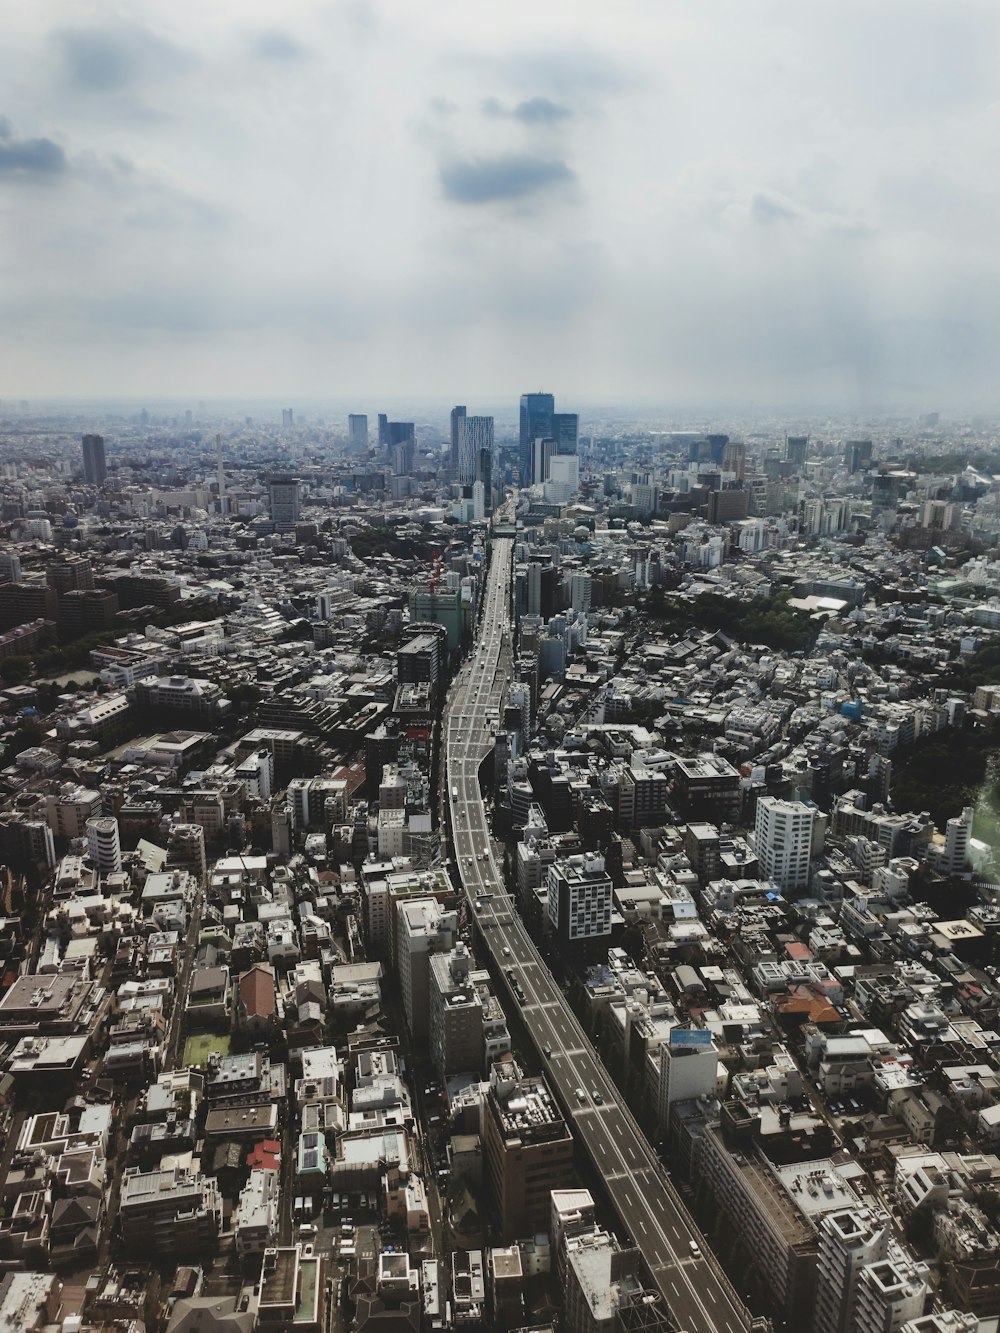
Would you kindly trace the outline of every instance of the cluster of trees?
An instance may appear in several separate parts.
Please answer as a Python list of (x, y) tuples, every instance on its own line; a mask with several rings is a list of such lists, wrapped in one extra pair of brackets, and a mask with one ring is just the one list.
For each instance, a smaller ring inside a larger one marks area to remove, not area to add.
[(705, 593), (690, 599), (668, 599), (661, 588), (653, 588), (646, 599), (644, 610), (652, 617), (670, 627), (680, 630), (697, 627), (721, 632), (742, 643), (759, 643), (778, 650), (791, 651), (808, 650), (816, 640), (819, 628), (809, 615), (789, 606), (790, 592), (782, 591), (772, 598), (760, 597), (739, 600), (712, 593)]
[(905, 761), (893, 765), (892, 786), (894, 807), (901, 811), (928, 811), (939, 827), (949, 818), (959, 813), (964, 806), (975, 803), (990, 770), (990, 763), (1000, 741), (1000, 723), (992, 721), (983, 725), (958, 729), (950, 728), (918, 741), (905, 751)]
[(110, 630), (91, 634), (65, 644), (52, 645), (38, 650), (33, 656), (15, 655), (0, 661), (0, 674), (7, 685), (20, 684), (32, 677), (56, 676), (75, 669), (91, 670), (89, 659), (91, 650), (108, 645), (121, 635), (121, 630)]
[(440, 543), (435, 544), (423, 539), (401, 536), (388, 529), (365, 529), (352, 535), (349, 540), (352, 551), (356, 557), (363, 559), (373, 556), (387, 555), (399, 559), (409, 559), (430, 560), (436, 545), (439, 549)]

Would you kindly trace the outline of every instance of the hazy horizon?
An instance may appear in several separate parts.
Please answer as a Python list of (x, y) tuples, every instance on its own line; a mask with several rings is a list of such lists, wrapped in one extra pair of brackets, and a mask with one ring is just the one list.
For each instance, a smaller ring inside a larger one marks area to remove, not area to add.
[(67, 401), (215, 400), (312, 401), (494, 404), (543, 383), (567, 408), (596, 403), (679, 412), (992, 413), (1000, 407), (995, 367), (1000, 359), (1000, 263), (995, 252), (1000, 185), (990, 169), (1000, 135), (1000, 100), (996, 99), (1000, 6), (980, 0), (947, 6), (927, 0), (801, 4), (630, 0), (619, 6), (442, 3), (419, 8), (397, 0), (267, 3), (85, 5), (57, 0), (7, 13), (0, 62), (0, 204), (4, 239), (0, 399)]

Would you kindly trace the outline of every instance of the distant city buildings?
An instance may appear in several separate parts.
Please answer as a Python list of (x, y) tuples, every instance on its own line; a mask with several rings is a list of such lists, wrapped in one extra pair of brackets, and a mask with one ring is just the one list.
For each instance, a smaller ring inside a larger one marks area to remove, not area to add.
[[(639, 412), (588, 419), (588, 439), (547, 393), (502, 408), (383, 414), (369, 444), (367, 415), (272, 408), (228, 419), (202, 404), (77, 418), (6, 410), (0, 462), (0, 778), (0, 1082), (14, 1111), (2, 1178), (0, 1322), (52, 1326), (60, 1312), (48, 1270), (94, 1272), (78, 1306), (83, 1328), (145, 1320), (147, 1255), (170, 1260), (170, 1328), (326, 1328), (327, 1264), (348, 1275), (360, 1326), (527, 1328), (535, 1314), (523, 1297), (547, 1273), (552, 1311), (570, 1333), (655, 1333), (701, 1325), (698, 1304), (667, 1280), (690, 1271), (696, 1292), (733, 1288), (756, 1312), (810, 1333), (969, 1333), (1000, 1314), (995, 1196), (1000, 1189), (999, 872), (991, 834), (989, 760), (1000, 697), (991, 666), (1000, 616), (1000, 496), (989, 420), (874, 421), (864, 440), (826, 420), (735, 421), (729, 433), (683, 430)], [(461, 836), (475, 788), (449, 770), (448, 731), (476, 631), (495, 638), (480, 708), (464, 721), (490, 833)], [(225, 1296), (199, 1294), (198, 1264), (231, 1243), (242, 1272)], [(510, 558), (509, 619), (488, 592), (498, 558)], [(577, 1185), (581, 1168), (605, 1176), (607, 1209)], [(633, 1139), (628, 1112), (655, 1131), (662, 1159)], [(107, 432), (112, 472), (84, 445), (91, 430)], [(607, 1166), (624, 1125), (630, 1174)], [(635, 1224), (635, 1180), (658, 1207)]]

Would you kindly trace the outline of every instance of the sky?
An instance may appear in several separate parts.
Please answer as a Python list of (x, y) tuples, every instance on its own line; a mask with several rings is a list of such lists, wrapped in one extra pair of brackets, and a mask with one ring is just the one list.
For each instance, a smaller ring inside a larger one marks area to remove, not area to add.
[(995, 0), (503, 0), (282, 0), (15, 1), (5, 7), (0, 57), (0, 397), (297, 395), (490, 400), (544, 387), (560, 400), (993, 411), (1000, 403), (1000, 7)]

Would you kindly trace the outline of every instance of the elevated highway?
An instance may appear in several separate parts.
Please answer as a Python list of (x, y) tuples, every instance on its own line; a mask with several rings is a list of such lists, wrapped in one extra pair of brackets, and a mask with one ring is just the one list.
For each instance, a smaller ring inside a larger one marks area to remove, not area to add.
[(568, 1121), (602, 1179), (622, 1225), (641, 1252), (678, 1328), (689, 1333), (740, 1333), (767, 1327), (767, 1321), (753, 1321), (699, 1232), (644, 1134), (636, 1123), (514, 909), (493, 854), (479, 777), (481, 765), (490, 754), (510, 674), (513, 631), (510, 618), (513, 548), (509, 519), (494, 534), (482, 617), (474, 651), (453, 685), (446, 717), (446, 760), (454, 853), (473, 917), (539, 1054), (544, 1070), (566, 1113)]

